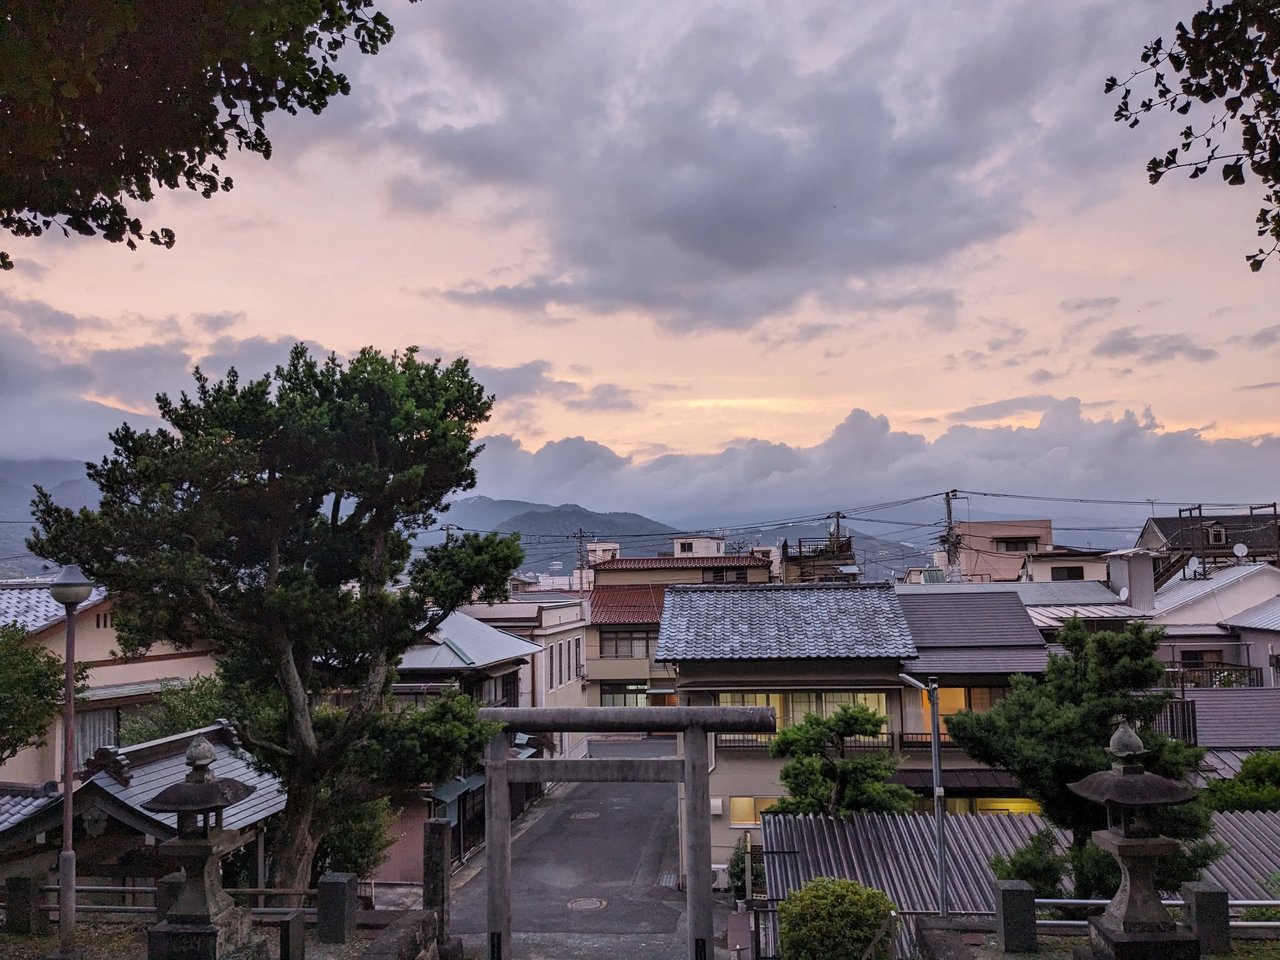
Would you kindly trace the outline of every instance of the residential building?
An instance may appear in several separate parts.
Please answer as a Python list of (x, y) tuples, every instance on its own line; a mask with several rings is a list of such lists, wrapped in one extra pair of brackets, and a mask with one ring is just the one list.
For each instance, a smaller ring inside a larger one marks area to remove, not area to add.
[(856, 562), (852, 536), (834, 532), (825, 537), (798, 538), (793, 545), (789, 540), (783, 540), (780, 545), (780, 565), (782, 583), (856, 582), (861, 571)]
[(679, 539), (674, 556), (608, 559), (595, 565), (586, 643), (586, 706), (669, 705), (675, 703), (674, 672), (670, 666), (653, 661), (665, 589), (672, 584), (767, 583), (770, 571), (770, 559), (761, 556), (679, 552)]
[[(885, 732), (849, 748), (893, 751), (902, 761), (896, 779), (923, 794), (931, 790), (931, 727), (927, 699), (899, 678), (902, 673), (939, 679), (943, 783), (952, 810), (1028, 810), (1015, 781), (1006, 773), (976, 764), (946, 739), (946, 716), (961, 709), (985, 710), (1005, 695), (1011, 673), (1044, 671), (1048, 647), (1014, 591), (902, 596), (890, 584), (674, 585), (667, 589), (656, 658), (676, 667), (675, 687), (680, 702), (695, 705), (753, 705), (774, 707), (780, 728), (801, 722), (808, 713), (830, 714), (845, 704), (861, 704), (886, 717)], [(760, 815), (784, 793), (777, 776), (783, 762), (768, 757), (771, 734), (719, 734), (713, 739), (711, 776), (713, 861), (725, 863), (741, 831), (758, 826)]]
[(707, 535), (697, 535), (675, 538), (673, 546), (673, 555), (677, 557), (690, 557), (721, 556), (725, 555), (725, 538), (721, 536)]
[(1202, 505), (1180, 509), (1176, 517), (1153, 517), (1147, 520), (1135, 543), (1135, 547), (1156, 554), (1156, 585), (1160, 585), (1180, 575), (1193, 558), (1199, 568), (1233, 565), (1244, 559), (1275, 564), (1280, 557), (1280, 517), (1276, 503), (1251, 507), (1247, 513), (1205, 514)]
[(1107, 558), (1108, 550), (1048, 544), (1044, 549), (1025, 555), (1018, 579), (1031, 582), (1078, 581), (1105, 581), (1108, 575)]
[[(978, 521), (959, 521), (955, 525), (960, 538), (959, 557), (963, 581), (982, 582), (1001, 582), (1018, 580), (1021, 575), (1025, 556), (1043, 551), (1053, 542), (1052, 521), (1048, 519), (1028, 519), (1024, 520)], [(947, 565), (945, 555), (939, 554), (935, 559), (935, 566), (945, 569)]]
[[(159, 643), (137, 658), (128, 659), (120, 654), (113, 616), (113, 604), (103, 588), (97, 587), (76, 611), (76, 661), (88, 668), (86, 691), (78, 702), (75, 718), (75, 763), (78, 771), (99, 747), (117, 745), (120, 716), (149, 702), (167, 684), (181, 684), (198, 675), (213, 675), (214, 663), (207, 648), (178, 649)], [(66, 648), (66, 609), (49, 595), (49, 580), (0, 581), (0, 623), (11, 623), (26, 631), (31, 642), (62, 658)], [(60, 778), (62, 750), (61, 722), (54, 722), (44, 746), (26, 749), (0, 767), (0, 780), (19, 783), (40, 784)]]

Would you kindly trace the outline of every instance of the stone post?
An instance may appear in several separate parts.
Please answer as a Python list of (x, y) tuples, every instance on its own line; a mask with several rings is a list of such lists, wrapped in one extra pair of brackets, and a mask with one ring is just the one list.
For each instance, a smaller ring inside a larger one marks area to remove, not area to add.
[(354, 935), (357, 880), (356, 874), (330, 872), (322, 875), (318, 883), (317, 922), (317, 939), (323, 943), (346, 943)]
[(708, 735), (705, 727), (691, 726), (684, 731), (683, 741), (685, 798), (684, 815), (684, 853), (686, 880), (686, 913), (688, 929), (688, 960), (713, 960), (714, 940), (712, 902)]
[(446, 818), (431, 818), (426, 821), (424, 828), (423, 866), (424, 870), (423, 889), (423, 909), (435, 911), (436, 917), (435, 933), (437, 940), (442, 941), (449, 939), (450, 917), (451, 825)]
[(6, 878), (6, 905), (5, 914), (7, 931), (24, 936), (42, 936), (47, 934), (50, 928), (49, 917), (44, 908), (44, 896), (38, 889), (45, 881), (45, 877), (19, 875)]
[(177, 901), (185, 881), (184, 873), (180, 870), (165, 875), (157, 879), (155, 901), (157, 921), (163, 921)]
[(1184, 904), (1182, 925), (1192, 931), (1199, 941), (1202, 954), (1217, 955), (1232, 953), (1229, 925), (1228, 892), (1213, 882), (1197, 881), (1184, 883), (1180, 889)]
[(486, 960), (511, 960), (511, 902), (510, 897), (511, 851), (510, 793), (507, 766), (509, 754), (508, 734), (504, 731), (492, 736), (486, 748), (484, 762), (486, 781), (486, 858), (488, 946)]
[(996, 930), (1000, 951), (1007, 953), (1018, 953), (1033, 952), (1038, 949), (1034, 897), (1033, 889), (1027, 881), (1013, 880), (994, 880), (996, 906)]

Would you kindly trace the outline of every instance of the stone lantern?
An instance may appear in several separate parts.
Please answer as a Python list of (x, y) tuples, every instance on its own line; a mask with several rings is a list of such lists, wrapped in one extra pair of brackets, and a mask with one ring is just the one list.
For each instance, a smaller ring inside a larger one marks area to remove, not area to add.
[(1123, 875), (1118, 890), (1100, 917), (1089, 918), (1092, 955), (1110, 960), (1199, 960), (1201, 947), (1194, 933), (1179, 927), (1162, 903), (1153, 877), (1158, 861), (1179, 853), (1178, 841), (1157, 834), (1149, 816), (1154, 809), (1190, 802), (1196, 796), (1192, 787), (1145, 771), (1140, 759), (1147, 751), (1127, 720), (1120, 722), (1107, 749), (1115, 759), (1110, 770), (1098, 772), (1067, 786), (1076, 795), (1106, 806), (1108, 828), (1092, 832), (1092, 841), (1116, 859)]
[(177, 814), (178, 835), (158, 846), (158, 854), (176, 861), (186, 876), (174, 902), (164, 919), (148, 931), (148, 960), (233, 960), (258, 956), (258, 945), (250, 942), (250, 912), (237, 907), (221, 886), (220, 857), (233, 848), (234, 833), (223, 830), (223, 809), (249, 796), (256, 788), (233, 779), (218, 779), (209, 768), (217, 755), (205, 737), (199, 736), (192, 741), (185, 757), (191, 769), (183, 782), (170, 785), (141, 806), (151, 812)]

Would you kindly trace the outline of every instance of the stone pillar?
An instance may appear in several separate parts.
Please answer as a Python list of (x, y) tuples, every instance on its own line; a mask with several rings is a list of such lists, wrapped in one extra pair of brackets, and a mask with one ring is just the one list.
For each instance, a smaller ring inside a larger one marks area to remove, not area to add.
[(1228, 893), (1223, 887), (1211, 882), (1197, 881), (1182, 884), (1181, 895), (1184, 902), (1182, 925), (1192, 931), (1199, 941), (1202, 953), (1209, 955), (1231, 954), (1229, 922)]
[(424, 826), (423, 866), (424, 870), (423, 891), (423, 909), (434, 911), (436, 915), (435, 936), (440, 942), (449, 939), (450, 919), (451, 826), (446, 818), (433, 818), (427, 820)]
[(19, 876), (6, 877), (5, 886), (6, 906), (5, 910), (6, 928), (11, 933), (26, 936), (42, 936), (47, 934), (50, 928), (49, 917), (44, 909), (45, 899), (39, 888), (45, 881), (45, 876)]
[(183, 872), (179, 870), (157, 878), (155, 900), (157, 921), (163, 921), (168, 915), (171, 909), (178, 899), (185, 880)]
[(714, 960), (713, 930), (708, 738), (706, 729), (694, 726), (685, 729), (683, 739), (685, 800), (684, 811), (684, 849), (688, 935), (688, 960)]
[(280, 917), (279, 926), (280, 935), (279, 948), (279, 954), (280, 960), (305, 960), (305, 915), (300, 909)]
[(492, 736), (486, 748), (484, 762), (486, 778), (486, 859), (488, 947), (485, 960), (511, 960), (511, 914), (510, 891), (511, 861), (510, 840), (511, 836), (510, 799), (507, 765), (509, 753), (508, 737), (505, 731)]
[(1013, 880), (995, 880), (994, 887), (996, 906), (996, 930), (1000, 951), (1007, 953), (1022, 953), (1037, 951), (1037, 932), (1033, 889), (1027, 881)]
[(318, 883), (317, 924), (317, 939), (323, 943), (346, 943), (354, 935), (357, 880), (356, 874), (330, 872), (322, 875)]

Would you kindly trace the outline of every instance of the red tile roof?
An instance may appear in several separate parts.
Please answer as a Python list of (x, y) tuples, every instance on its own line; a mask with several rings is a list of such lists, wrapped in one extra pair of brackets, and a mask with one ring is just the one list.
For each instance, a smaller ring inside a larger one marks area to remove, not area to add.
[(592, 569), (605, 571), (618, 570), (686, 569), (770, 567), (770, 561), (764, 557), (753, 555), (722, 555), (720, 556), (675, 556), (618, 558), (602, 561), (594, 565)]
[(661, 620), (664, 598), (664, 586), (659, 584), (640, 585), (614, 585), (596, 586), (591, 593), (590, 620), (592, 624), (614, 625), (629, 624), (656, 624)]

